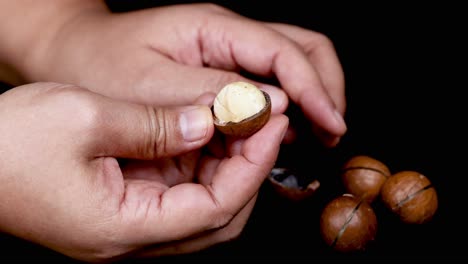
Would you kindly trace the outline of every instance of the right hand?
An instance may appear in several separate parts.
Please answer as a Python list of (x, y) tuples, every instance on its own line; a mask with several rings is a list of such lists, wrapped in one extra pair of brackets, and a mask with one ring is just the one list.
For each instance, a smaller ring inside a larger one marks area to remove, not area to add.
[[(220, 6), (209, 4), (193, 4), (164, 6), (123, 13), (110, 13), (102, 1), (67, 0), (30, 1), (27, 5), (14, 1), (6, 1), (6, 6), (17, 6), (17, 15), (8, 17), (12, 33), (3, 41), (10, 44), (10, 50), (4, 53), (28, 81), (50, 81), (76, 84), (111, 97), (140, 103), (163, 106), (188, 104), (205, 92), (217, 93), (227, 83), (240, 80), (251, 82), (271, 95), (273, 113), (284, 113), (290, 100), (300, 107), (304, 115), (310, 122), (316, 135), (327, 146), (335, 146), (347, 130), (343, 117), (346, 105), (344, 75), (332, 42), (323, 34), (293, 25), (257, 21), (240, 15)], [(280, 85), (275, 86), (249, 79), (241, 74), (241, 70), (253, 76), (275, 77)], [(42, 14), (42, 19), (34, 23), (22, 19), (24, 12), (31, 12), (30, 17), (36, 18)], [(16, 23), (11, 22), (11, 17), (18, 19)], [(18, 42), (22, 42), (22, 46), (18, 48)], [(18, 25), (25, 25), (18, 29)]]

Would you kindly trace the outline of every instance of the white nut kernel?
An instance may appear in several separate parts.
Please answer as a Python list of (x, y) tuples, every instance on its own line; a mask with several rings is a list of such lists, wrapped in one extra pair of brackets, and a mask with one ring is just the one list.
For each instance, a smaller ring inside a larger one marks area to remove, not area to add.
[(240, 82), (234, 82), (227, 85), (220, 91), (215, 99), (213, 106), (214, 115), (217, 117), (220, 123), (239, 122), (256, 114), (264, 108), (266, 104), (266, 100), (263, 92), (254, 85), (246, 82), (238, 81)]

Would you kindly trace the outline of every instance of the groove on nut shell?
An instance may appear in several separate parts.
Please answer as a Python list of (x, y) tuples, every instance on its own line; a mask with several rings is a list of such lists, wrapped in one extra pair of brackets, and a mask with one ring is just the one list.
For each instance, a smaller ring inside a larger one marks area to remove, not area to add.
[(341, 252), (349, 252), (365, 250), (370, 242), (375, 240), (377, 229), (377, 218), (375, 212), (366, 200), (355, 196), (351, 194), (343, 194), (328, 202), (322, 211), (320, 218), (320, 231), (323, 241), (334, 250)]
[(414, 193), (409, 195), (404, 199), (401, 201), (396, 205), (396, 209), (397, 209), (401, 208), (404, 204), (412, 199), (418, 195), (422, 192), (428, 189), (433, 187), (433, 185), (431, 184)]
[(382, 162), (370, 156), (364, 155), (357, 155), (349, 159), (342, 168), (341, 173), (341, 178), (346, 191), (357, 196), (366, 199), (370, 204), (374, 201), (376, 197), (380, 195), (380, 191), (383, 184), (391, 174), (389, 168)]
[(386, 207), (392, 212), (398, 216), (402, 222), (413, 224), (421, 224), (429, 222), (435, 214), (438, 208), (438, 198), (436, 189), (426, 176), (416, 171), (401, 171), (390, 176), (382, 187), (381, 194), (381, 199)]
[(342, 171), (344, 172), (354, 170), (360, 170), (360, 169), (373, 171), (379, 173), (385, 177), (388, 178), (390, 175), (383, 171), (375, 168), (366, 167), (362, 166), (355, 166), (353, 167), (348, 167), (343, 169)]
[(331, 245), (332, 248), (334, 248), (337, 242), (345, 231), (352, 219), (362, 203), (362, 199), (356, 206), (348, 217), (348, 218), (345, 222), (342, 227), (339, 231)]

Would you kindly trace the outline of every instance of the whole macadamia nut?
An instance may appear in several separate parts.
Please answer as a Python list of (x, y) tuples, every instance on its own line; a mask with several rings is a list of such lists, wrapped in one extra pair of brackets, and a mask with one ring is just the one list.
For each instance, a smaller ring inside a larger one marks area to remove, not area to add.
[(432, 219), (438, 208), (438, 200), (437, 193), (434, 187), (426, 176), (416, 171), (401, 171), (389, 177), (382, 187), (381, 194), (381, 198), (386, 207), (398, 215), (403, 222), (413, 224), (420, 224), (425, 223)]
[(250, 83), (239, 81), (228, 84), (220, 90), (214, 101), (212, 109), (214, 117), (214, 123), (216, 128), (221, 132), (227, 135), (239, 137), (247, 137), (253, 134), (263, 127), (269, 119), (271, 112), (271, 103), (269, 95)]
[(351, 158), (345, 163), (342, 169), (341, 178), (344, 186), (347, 192), (359, 197), (366, 199), (371, 204), (379, 194), (383, 184), (390, 175), (390, 170), (384, 163), (372, 157), (365, 155), (359, 155)]
[(351, 194), (345, 194), (334, 199), (327, 204), (321, 213), (320, 222), (320, 230), (322, 237), (326, 244), (330, 246), (335, 250), (342, 252), (362, 251), (365, 250), (369, 243), (375, 240), (377, 229), (377, 218), (375, 212), (366, 200), (357, 197)]

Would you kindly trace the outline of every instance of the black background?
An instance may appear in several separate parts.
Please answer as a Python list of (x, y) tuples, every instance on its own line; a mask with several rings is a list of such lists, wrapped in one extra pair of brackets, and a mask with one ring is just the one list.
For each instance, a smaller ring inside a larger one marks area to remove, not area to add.
[[(241, 236), (236, 240), (193, 254), (141, 261), (147, 263), (163, 261), (210, 259), (223, 260), (351, 260), (468, 260), (465, 239), (467, 235), (465, 220), (466, 183), (465, 104), (463, 93), (467, 87), (460, 77), (465, 76), (466, 62), (461, 38), (464, 33), (462, 8), (448, 3), (421, 4), (361, 3), (347, 4), (343, 1), (297, 3), (290, 1), (261, 3), (250, 1), (214, 1), (244, 15), (260, 20), (290, 23), (324, 33), (333, 41), (343, 66), (346, 80), (348, 132), (336, 149), (324, 149), (317, 143), (308, 129), (308, 125), (293, 104), (289, 110), (292, 124), (300, 129), (299, 143), (282, 147), (278, 165), (295, 168), (308, 177), (320, 180), (321, 186), (314, 196), (297, 204), (277, 195), (267, 182), (262, 186), (256, 206)], [(319, 233), (319, 218), (321, 210), (326, 203), (343, 192), (339, 176), (340, 168), (347, 159), (358, 154), (370, 155), (384, 162), (392, 171), (415, 170), (425, 174), (432, 182), (439, 195), (439, 208), (432, 221), (423, 225), (404, 225), (377, 202), (373, 203), (379, 222), (377, 238), (365, 252), (346, 254), (335, 252), (322, 243)], [(48, 250), (11, 237), (0, 237), (3, 246), (1, 258), (71, 261), (66, 258)], [(115, 12), (160, 5), (195, 1), (107, 1)]]

